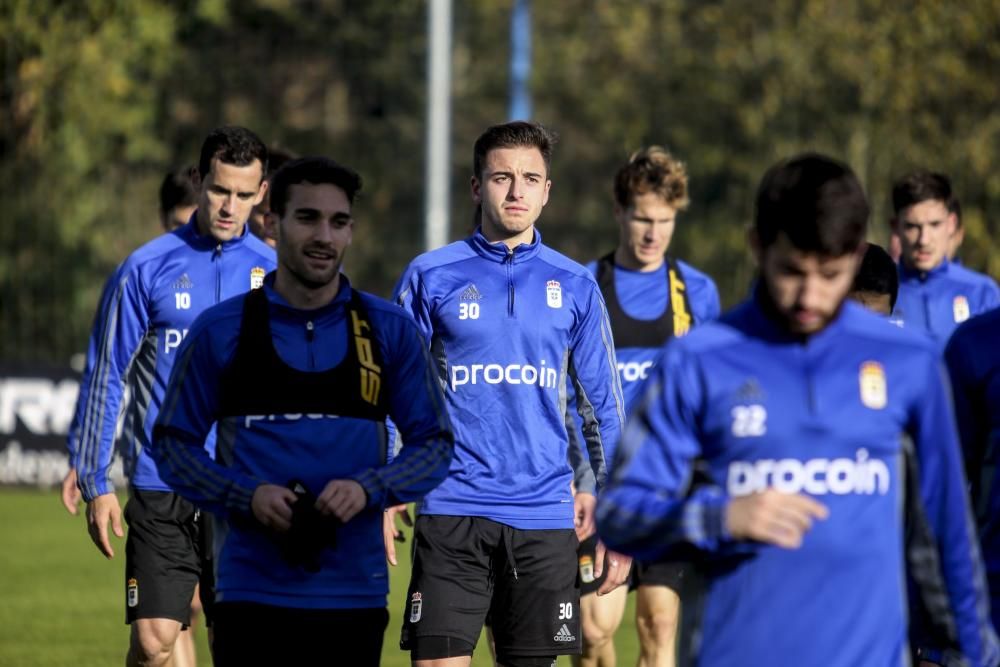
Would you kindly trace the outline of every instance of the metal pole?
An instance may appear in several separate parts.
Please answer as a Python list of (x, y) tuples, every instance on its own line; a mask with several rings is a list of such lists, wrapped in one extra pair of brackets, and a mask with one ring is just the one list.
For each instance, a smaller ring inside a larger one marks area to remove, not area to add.
[(428, 52), (427, 160), (426, 165), (425, 234), (425, 249), (430, 250), (440, 247), (447, 243), (449, 234), (450, 166), (449, 148), (450, 134), (451, 49), (452, 35), (452, 0), (430, 0), (428, 18), (429, 47)]
[(531, 23), (530, 0), (515, 0), (511, 18), (510, 35), (511, 44), (509, 105), (508, 120), (530, 120), (532, 116), (532, 102), (529, 85), (531, 69)]

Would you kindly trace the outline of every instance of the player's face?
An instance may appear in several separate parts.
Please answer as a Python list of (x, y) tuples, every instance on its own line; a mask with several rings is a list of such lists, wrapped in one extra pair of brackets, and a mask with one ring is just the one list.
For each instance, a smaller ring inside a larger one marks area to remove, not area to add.
[(624, 209), (616, 205), (615, 216), (620, 228), (620, 237), (619, 248), (623, 251), (616, 255), (616, 260), (633, 270), (646, 271), (657, 269), (663, 264), (665, 254), (669, 246), (674, 232), (677, 210), (668, 204), (664, 198), (655, 193), (651, 192), (634, 196), (632, 205)]
[(222, 243), (242, 234), (247, 220), (253, 207), (259, 204), (268, 186), (262, 180), (262, 164), (257, 160), (244, 167), (232, 165), (213, 158), (209, 172), (200, 183), (200, 194), (198, 210), (198, 219), (199, 231), (203, 234), (209, 234)]
[(955, 231), (955, 218), (941, 200), (925, 200), (903, 210), (895, 222), (900, 239), (902, 252), (901, 257), (908, 269), (919, 271), (929, 271), (940, 265), (946, 259)]
[[(290, 186), (284, 216), (277, 222), (278, 236), (277, 248), (279, 267), (279, 272), (286, 272), (291, 279), (308, 289), (318, 289), (330, 284), (338, 276), (346, 250), (352, 239), (353, 222), (350, 203), (346, 194), (342, 189), (331, 184), (315, 184), (303, 183)], [(272, 220), (277, 215), (272, 213)]]
[(793, 247), (785, 235), (781, 234), (769, 248), (757, 249), (762, 279), (774, 306), (785, 327), (793, 334), (808, 335), (823, 330), (836, 315), (851, 287), (860, 262), (860, 253), (852, 253), (838, 257), (828, 257), (802, 251)]
[(544, 160), (540, 151), (534, 147), (495, 148), (487, 153), (480, 178), (472, 177), (472, 195), (474, 203), (481, 206), (483, 234), (491, 241), (504, 241), (513, 247), (520, 243), (532, 242), (533, 227), (547, 201), (551, 183), (548, 179)]
[(184, 225), (189, 221), (191, 216), (197, 208), (196, 204), (188, 206), (177, 206), (167, 212), (163, 219), (163, 226), (167, 232), (172, 231)]

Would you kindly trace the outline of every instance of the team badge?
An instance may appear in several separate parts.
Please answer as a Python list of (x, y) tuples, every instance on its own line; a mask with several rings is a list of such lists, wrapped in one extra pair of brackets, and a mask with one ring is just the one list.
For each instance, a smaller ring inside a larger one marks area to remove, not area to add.
[(410, 623), (416, 623), (420, 621), (422, 613), (422, 594), (419, 592), (414, 592), (411, 597), (410, 614), (409, 619)]
[(138, 588), (137, 579), (133, 578), (130, 578), (127, 583), (127, 603), (128, 607), (133, 608), (138, 605)]
[(961, 323), (970, 318), (970, 310), (967, 298), (963, 295), (957, 295), (953, 301), (953, 311), (954, 321), (957, 323)]
[(562, 290), (559, 282), (555, 280), (549, 280), (546, 284), (546, 291), (547, 305), (552, 308), (561, 308), (562, 304)]
[(859, 381), (860, 397), (863, 404), (869, 408), (879, 410), (885, 408), (887, 401), (887, 386), (885, 374), (882, 365), (874, 361), (866, 361), (860, 366)]
[(266, 272), (264, 268), (260, 267), (253, 267), (250, 272), (250, 290), (257, 289), (263, 286), (263, 283)]
[(579, 570), (581, 581), (584, 583), (591, 583), (595, 581), (594, 572), (594, 565), (592, 557), (588, 554), (584, 554), (579, 557)]

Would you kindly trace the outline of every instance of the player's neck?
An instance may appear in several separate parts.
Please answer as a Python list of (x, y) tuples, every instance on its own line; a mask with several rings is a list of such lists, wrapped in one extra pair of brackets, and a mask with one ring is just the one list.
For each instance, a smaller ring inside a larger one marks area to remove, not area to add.
[(313, 310), (324, 307), (333, 301), (340, 288), (340, 277), (339, 270), (331, 282), (320, 286), (316, 286), (304, 283), (279, 264), (275, 278), (274, 289), (286, 302), (295, 308), (302, 310)]
[(524, 231), (514, 234), (510, 234), (502, 230), (496, 229), (495, 227), (484, 220), (481, 228), (483, 236), (491, 243), (504, 243), (511, 251), (522, 245), (530, 245), (534, 237), (534, 224)]
[(664, 259), (661, 255), (657, 260), (650, 262), (643, 262), (625, 247), (619, 245), (614, 252), (614, 261), (617, 266), (633, 271), (645, 273), (659, 270), (664, 265)]

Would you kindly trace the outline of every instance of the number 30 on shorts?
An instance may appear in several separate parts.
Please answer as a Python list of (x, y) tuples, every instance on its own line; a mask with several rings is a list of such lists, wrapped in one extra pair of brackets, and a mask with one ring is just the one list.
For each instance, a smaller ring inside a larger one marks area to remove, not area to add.
[(572, 619), (573, 615), (573, 606), (572, 602), (568, 602), (564, 603), (559, 603), (559, 620), (565, 620)]

